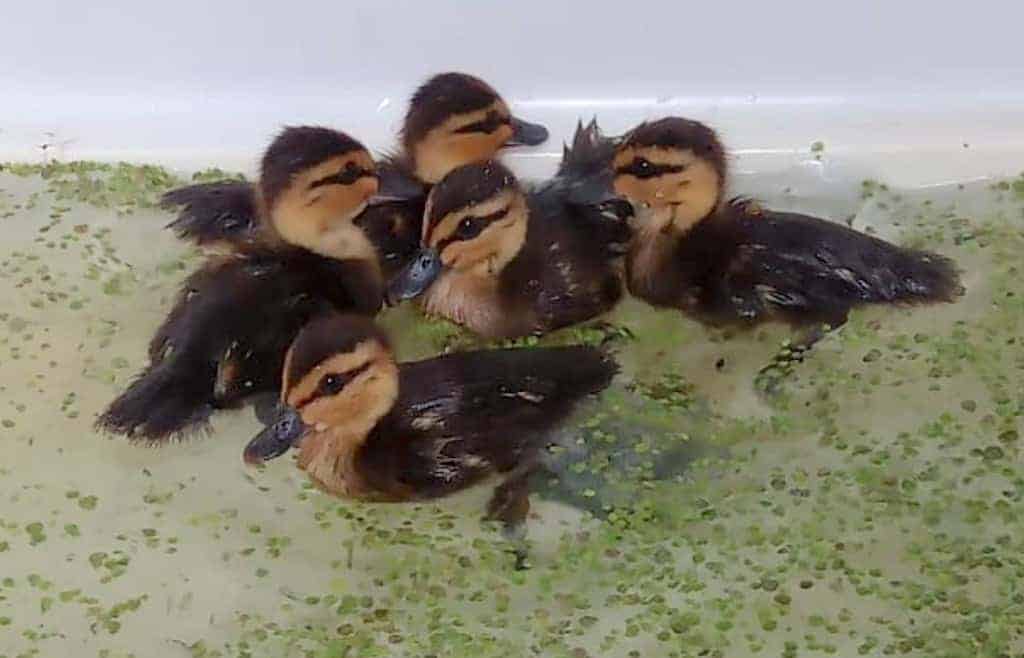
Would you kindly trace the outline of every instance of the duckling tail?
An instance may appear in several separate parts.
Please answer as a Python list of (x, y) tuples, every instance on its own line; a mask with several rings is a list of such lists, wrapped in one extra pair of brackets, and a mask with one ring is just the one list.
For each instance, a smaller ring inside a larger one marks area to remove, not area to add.
[(202, 430), (214, 408), (212, 391), (201, 383), (213, 381), (216, 373), (204, 371), (200, 364), (185, 364), (172, 358), (148, 367), (99, 417), (95, 424), (98, 430), (123, 435), (135, 441), (157, 444)]
[(167, 193), (161, 198), (161, 206), (168, 210), (181, 206), (178, 217), (167, 226), (181, 239), (200, 245), (222, 242), (238, 244), (251, 239), (258, 221), (253, 184), (241, 181), (221, 181), (180, 187)]
[(936, 302), (951, 302), (963, 295), (965, 290), (961, 282), (959, 269), (953, 260), (937, 254), (921, 251), (908, 251), (896, 267), (898, 282), (895, 297), (901, 301), (925, 303)]

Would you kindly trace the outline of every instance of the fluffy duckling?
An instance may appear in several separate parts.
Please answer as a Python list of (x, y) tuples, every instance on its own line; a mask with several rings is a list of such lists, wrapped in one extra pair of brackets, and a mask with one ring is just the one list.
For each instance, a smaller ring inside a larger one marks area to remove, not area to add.
[(749, 325), (774, 317), (794, 324), (843, 325), (852, 307), (873, 303), (924, 303), (952, 301), (961, 291), (957, 268), (950, 259), (931, 253), (900, 247), (833, 222), (799, 214), (766, 210), (748, 200), (724, 200), (723, 193), (727, 175), (725, 150), (714, 131), (703, 124), (681, 118), (668, 118), (639, 125), (619, 142), (613, 161), (614, 191), (634, 206), (635, 235), (627, 256), (627, 282), (630, 292), (655, 306), (678, 308), (707, 323)]
[(622, 287), (614, 247), (597, 239), (607, 235), (586, 230), (592, 218), (566, 199), (563, 189), (553, 186), (528, 195), (521, 189), (514, 175), (504, 165), (493, 161), (456, 168), (431, 190), (426, 204), (421, 251), (389, 284), (387, 296), (390, 303), (423, 295), (422, 306), (428, 313), (443, 316), (491, 339), (541, 334), (596, 317), (612, 308), (621, 297)]
[(269, 218), (265, 228), (269, 246), (211, 260), (185, 280), (174, 306), (149, 343), (150, 364), (98, 419), (98, 428), (144, 441), (160, 442), (203, 426), (214, 410), (236, 406), (253, 394), (277, 390), (284, 355), (295, 334), (312, 316), (331, 308), (373, 314), (381, 307), (383, 285), (373, 246), (359, 227), (358, 218), (378, 189), (375, 165), (368, 151), (352, 137), (326, 128), (302, 127), (285, 129), (270, 145), (262, 161), (259, 202)]
[(501, 479), (488, 505), (488, 517), (501, 522), (513, 537), (519, 536), (529, 509), (529, 479), (548, 435), (583, 398), (606, 389), (617, 370), (616, 362), (599, 350), (581, 346), (531, 349), (509, 349), (456, 353), (416, 362), (397, 364), (386, 335), (367, 317), (333, 314), (315, 319), (299, 332), (286, 356), (278, 418), (250, 442), (243, 453), (246, 463), (259, 464), (297, 447), (299, 465), (320, 488), (339, 497), (386, 502), (416, 501), (443, 497), (498, 475)]
[[(380, 193), (387, 202), (378, 205), (360, 218), (364, 230), (375, 246), (384, 269), (390, 274), (406, 263), (418, 246), (423, 206), (429, 187), (459, 165), (491, 159), (503, 148), (518, 145), (536, 145), (545, 141), (549, 134), (544, 127), (515, 118), (500, 95), (485, 82), (471, 75), (453, 72), (436, 75), (420, 86), (412, 96), (403, 124), (399, 153), (384, 157), (379, 164)], [(167, 193), (162, 200), (165, 207), (181, 207), (180, 214), (169, 226), (181, 238), (203, 246), (217, 246), (237, 249), (265, 241), (265, 210), (253, 185), (244, 182), (227, 181), (187, 186)]]

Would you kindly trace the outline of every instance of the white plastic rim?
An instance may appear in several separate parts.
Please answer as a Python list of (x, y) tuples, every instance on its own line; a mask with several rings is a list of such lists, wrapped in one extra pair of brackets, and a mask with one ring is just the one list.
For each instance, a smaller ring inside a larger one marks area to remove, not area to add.
[[(980, 0), (969, 5), (908, 0), (896, 3), (799, 1), (691, 3), (675, 1), (558, 3), (522, 0), (513, 3), (461, 2), (457, 0), (279, 3), (181, 1), (167, 6), (117, 0), (100, 3), (15, 0), (5, 5), (0, 40), (0, 159), (38, 161), (46, 157), (156, 162), (182, 168), (217, 166), (249, 172), (271, 135), (284, 124), (322, 123), (344, 128), (378, 151), (390, 147), (412, 88), (431, 73), (451, 69), (476, 73), (493, 84), (525, 118), (547, 124), (553, 135), (548, 144), (513, 157), (512, 164), (538, 176), (550, 172), (578, 117), (597, 116), (608, 133), (618, 133), (645, 118), (679, 114), (707, 121), (721, 132), (740, 171), (782, 170), (802, 163), (868, 175), (908, 187), (1020, 173), (1024, 168), (1024, 64), (1019, 33), (1024, 21), (1024, 3), (1008, 0)], [(816, 141), (826, 149), (819, 165), (809, 152)]]

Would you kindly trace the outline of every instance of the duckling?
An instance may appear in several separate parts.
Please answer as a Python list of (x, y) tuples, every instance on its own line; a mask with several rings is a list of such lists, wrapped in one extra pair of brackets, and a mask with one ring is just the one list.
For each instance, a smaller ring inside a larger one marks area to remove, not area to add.
[(563, 187), (549, 186), (527, 195), (507, 167), (493, 161), (457, 168), (431, 190), (426, 204), (421, 251), (388, 285), (388, 303), (423, 295), (422, 306), (428, 313), (443, 316), (491, 339), (541, 334), (599, 316), (612, 308), (623, 294), (614, 245), (600, 243), (607, 233), (592, 234), (585, 229), (593, 218), (568, 200)]
[(254, 245), (242, 253), (212, 259), (186, 279), (173, 307), (149, 345), (150, 366), (98, 417), (97, 428), (155, 444), (203, 427), (215, 409), (234, 407), (253, 394), (277, 390), (284, 356), (293, 337), (310, 318), (332, 308), (374, 315), (381, 306), (383, 284), (373, 245), (359, 228), (358, 218), (379, 189), (374, 161), (360, 142), (340, 132), (321, 127), (294, 127), (285, 129), (268, 148), (262, 162), (259, 203), (266, 209), (266, 246)]
[[(749, 326), (774, 317), (795, 325), (837, 328), (846, 322), (851, 308), (870, 303), (918, 304), (953, 301), (962, 291), (955, 263), (937, 254), (900, 247), (833, 222), (800, 214), (767, 210), (749, 199), (723, 199), (727, 173), (725, 150), (714, 130), (699, 122), (673, 117), (641, 124), (622, 139), (613, 159), (614, 191), (634, 206), (635, 235), (625, 262), (629, 292), (655, 306), (678, 308), (706, 323)], [(810, 344), (823, 334), (816, 329), (808, 335)]]
[(495, 474), (501, 478), (488, 505), (486, 517), (501, 522), (510, 538), (521, 537), (529, 507), (529, 479), (548, 435), (584, 397), (599, 393), (609, 385), (618, 368), (614, 360), (596, 348), (581, 346), (460, 352), (414, 362), (397, 364), (387, 336), (371, 319), (351, 314), (332, 314), (314, 319), (298, 333), (285, 358), (278, 418), (251, 441), (244, 450), (244, 462), (257, 465), (297, 447), (299, 467), (324, 491), (340, 497), (383, 502), (419, 501), (443, 497), (482, 482)]
[[(429, 187), (459, 165), (492, 158), (503, 148), (519, 145), (538, 145), (549, 137), (546, 128), (514, 117), (500, 95), (485, 82), (471, 75), (451, 72), (435, 75), (420, 86), (412, 96), (403, 124), (399, 153), (384, 157), (378, 166), (382, 202), (359, 218), (364, 230), (375, 246), (385, 272), (391, 275), (407, 262), (418, 246), (423, 206)], [(161, 202), (167, 208), (182, 207), (179, 216), (168, 226), (181, 238), (202, 246), (232, 249), (242, 248), (265, 240), (258, 196), (253, 185), (244, 182), (227, 181), (186, 186), (167, 193)]]
[(563, 155), (555, 176), (548, 180), (531, 186), (530, 194), (558, 199), (571, 208), (571, 212), (564, 213), (565, 219), (581, 224), (580, 228), (591, 236), (591, 241), (616, 255), (624, 254), (633, 235), (629, 222), (633, 213), (632, 206), (617, 196), (612, 189), (611, 163), (616, 150), (616, 140), (605, 136), (595, 118), (585, 125), (579, 120), (570, 145), (563, 143)]

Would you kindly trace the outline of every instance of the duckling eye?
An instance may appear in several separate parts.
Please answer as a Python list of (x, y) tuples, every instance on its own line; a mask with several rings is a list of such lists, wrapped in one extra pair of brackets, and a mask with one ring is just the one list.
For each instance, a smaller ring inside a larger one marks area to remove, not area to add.
[(486, 115), (485, 119), (472, 123), (463, 126), (454, 130), (455, 133), (462, 134), (479, 132), (488, 134), (492, 133), (501, 126), (510, 123), (511, 119), (502, 115), (496, 111), (492, 110)]
[(626, 166), (617, 170), (617, 173), (630, 175), (640, 179), (650, 179), (661, 175), (681, 172), (687, 169), (685, 165), (654, 164), (645, 158), (638, 156)]
[(318, 384), (314, 397), (328, 396), (332, 396), (340, 392), (354, 379), (361, 374), (369, 369), (371, 363), (366, 363), (361, 366), (353, 370), (343, 373), (328, 373), (321, 378)]
[(346, 165), (344, 169), (340, 174), (337, 181), (341, 184), (346, 185), (354, 183), (364, 172), (364, 170), (353, 162), (349, 161)]
[(346, 380), (343, 376), (335, 374), (328, 374), (322, 378), (318, 386), (318, 394), (323, 395), (332, 395), (336, 394), (342, 390), (346, 384)]
[(480, 234), (484, 225), (474, 217), (467, 217), (461, 221), (456, 231), (456, 236), (459, 238), (464, 240), (473, 238)]
[(350, 160), (342, 170), (314, 181), (310, 184), (309, 188), (312, 189), (328, 185), (350, 185), (354, 183), (359, 179), (363, 177), (376, 177), (373, 172), (351, 161)]

